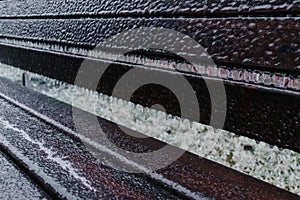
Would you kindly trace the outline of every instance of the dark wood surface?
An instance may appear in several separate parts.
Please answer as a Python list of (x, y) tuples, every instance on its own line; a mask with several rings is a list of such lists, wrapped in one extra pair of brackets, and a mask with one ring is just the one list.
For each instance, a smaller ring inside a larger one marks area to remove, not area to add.
[(0, 7), (0, 13), (1, 17), (6, 18), (19, 17), (21, 16), (26, 18), (31, 17), (41, 18), (42, 17), (68, 17), (91, 16), (98, 17), (105, 16), (109, 17), (114, 16), (158, 16), (185, 16), (189, 17), (214, 16), (220, 16), (218, 17), (237, 15), (235, 16), (244, 15), (261, 15), (280, 16), (290, 14), (298, 15), (300, 4), (298, 0), (278, 0), (274, 1), (264, 0), (243, 0), (239, 1), (233, 0), (214, 0), (208, 1), (190, 0), (186, 1), (182, 0), (173, 1), (155, 0), (139, 0), (135, 1), (125, 0), (106, 1), (86, 0), (82, 1), (36, 0), (30, 0), (28, 1), (2, 1)]
[[(120, 32), (139, 27), (162, 27), (181, 32), (191, 37), (205, 48), (219, 67), (224, 66), (230, 70), (236, 69), (245, 70), (257, 70), (261, 73), (279, 74), (286, 78), (294, 78), (299, 80), (300, 60), (300, 39), (299, 0), (261, 1), (256, 0), (246, 1), (225, 0), (203, 1), (190, 0), (184, 1), (141, 0), (136, 2), (119, 0), (115, 1), (45, 1), (32, 0), (28, 1), (0, 1), (0, 61), (14, 66), (73, 84), (80, 66), (85, 58), (100, 67), (107, 63), (111, 65), (96, 90), (110, 95), (114, 86), (121, 76), (134, 67), (142, 68), (141, 76), (147, 76), (151, 74), (146, 66), (128, 62), (113, 63), (105, 59), (93, 60), (90, 56), (84, 57), (67, 51), (63, 54), (53, 51), (50, 47), (66, 49), (73, 47), (81, 50), (92, 49), (100, 42)], [(273, 85), (227, 79), (224, 82), (227, 95), (227, 113), (224, 129), (252, 138), (300, 152), (300, 98), (299, 89), (288, 87), (289, 80), (280, 88)], [(294, 195), (204, 159), (185, 152), (183, 157), (171, 165), (157, 173), (181, 185), (194, 193), (219, 199), (298, 199)], [(119, 173), (113, 176), (115, 172), (95, 162), (93, 157), (80, 148), (73, 152), (73, 146), (68, 146), (64, 140), (57, 138), (66, 148), (61, 149), (54, 145), (52, 137), (33, 134), (32, 137), (44, 137), (48, 139), (48, 144), (61, 154), (70, 153), (69, 161), (92, 183), (96, 190), (90, 192), (83, 183), (74, 184), (58, 165), (54, 174), (49, 173), (62, 185), (67, 185), (75, 194), (96, 198), (100, 197), (107, 198), (112, 196), (138, 198), (163, 198), (173, 194), (175, 198), (188, 198), (188, 195), (171, 187), (165, 182), (154, 180), (146, 174), (138, 176)], [(72, 129), (73, 125), (69, 106), (17, 86), (1, 79), (1, 90), (14, 99), (48, 116)], [(211, 101), (204, 80), (214, 83), (220, 82), (221, 78), (200, 76), (189, 71), (177, 71), (177, 75), (183, 75), (190, 83), (196, 93), (199, 102), (201, 113), (201, 119), (192, 119), (209, 125), (211, 115)], [(132, 101), (149, 107), (154, 104), (165, 104), (167, 112), (176, 115), (181, 115), (177, 100), (173, 98), (167, 90), (161, 92), (161, 88), (150, 86), (138, 91), (132, 96)], [(14, 141), (12, 146), (1, 144), (1, 149), (16, 162), (50, 194), (63, 198), (63, 194), (58, 192), (53, 186), (46, 184), (41, 174), (31, 171), (23, 160), (30, 144)], [(112, 131), (110, 137), (117, 144), (131, 151), (152, 151), (164, 144), (152, 139), (143, 141), (123, 134), (109, 122), (99, 118)], [(147, 50), (133, 53), (134, 56), (144, 56), (151, 59), (175, 59), (166, 52)], [(45, 157), (40, 153), (36, 158), (41, 164), (40, 170), (48, 173), (50, 169), (43, 165)], [(157, 69), (156, 72), (163, 74), (169, 79), (174, 75), (163, 69)], [(20, 109), (2, 98), (6, 105), (5, 110)], [(7, 112), (4, 116), (10, 119), (15, 119), (14, 113)], [(24, 152), (20, 157), (11, 146)], [(33, 46), (39, 43), (45, 46), (41, 49)], [(62, 138), (69, 137), (70, 133), (61, 133)], [(39, 122), (42, 128), (34, 131), (44, 130), (45, 123)], [(18, 122), (23, 126), (27, 124), (23, 119)], [(33, 114), (20, 111), (25, 116)], [(71, 136), (71, 143), (77, 137)], [(115, 51), (109, 47), (107, 51)], [(141, 187), (144, 183), (148, 187)], [(117, 96), (123, 98), (121, 93)], [(124, 42), (129, 39), (124, 37)]]
[[(153, 18), (147, 19), (139, 18), (91, 19), (87, 18), (79, 19), (26, 19), (16, 20), (12, 19), (6, 20), (0, 20), (0, 37), (4, 38), (33, 41), (54, 44), (61, 44), (69, 46), (78, 46), (84, 48), (92, 48), (104, 40), (117, 34), (132, 28), (147, 27), (161, 27), (170, 29), (188, 35), (204, 47), (213, 58), (216, 63), (220, 65), (225, 65), (232, 68), (237, 67), (275, 71), (282, 71), (287, 72), (292, 71), (298, 74), (300, 69), (299, 50), (300, 38), (299, 36), (300, 26), (298, 18), (254, 18), (253, 17), (243, 19), (239, 18), (221, 19), (200, 18), (192, 19), (165, 19)], [(125, 42), (129, 38), (124, 38)]]

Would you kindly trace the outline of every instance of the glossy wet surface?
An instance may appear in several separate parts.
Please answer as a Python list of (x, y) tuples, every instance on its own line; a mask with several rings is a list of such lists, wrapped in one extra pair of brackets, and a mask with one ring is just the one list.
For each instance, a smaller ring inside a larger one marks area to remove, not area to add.
[(0, 152), (0, 199), (6, 200), (7, 199), (16, 199), (14, 200), (30, 199), (34, 200), (41, 199), (49, 199), (45, 193), (34, 183), (33, 184), (32, 180), (20, 171), (11, 160), (10, 160)]

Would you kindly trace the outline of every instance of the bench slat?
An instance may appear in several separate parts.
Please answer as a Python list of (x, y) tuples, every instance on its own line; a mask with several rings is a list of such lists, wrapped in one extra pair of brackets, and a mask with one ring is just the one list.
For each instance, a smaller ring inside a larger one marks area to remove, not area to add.
[(140, 0), (136, 1), (124, 0), (114, 0), (113, 2), (90, 0), (79, 1), (39, 0), (32, 0), (28, 1), (3, 1), (0, 5), (0, 17), (39, 17), (46, 16), (50, 17), (65, 16), (83, 16), (85, 15), (96, 16), (155, 16), (159, 15), (166, 16), (216, 16), (249, 15), (270, 15), (291, 14), (299, 12), (300, 4), (298, 0), (278, 0), (274, 1), (264, 0), (244, 0), (240, 1), (232, 0), (213, 0), (207, 1), (191, 0), (187, 1), (183, 0), (175, 1), (153, 0)]
[(160, 27), (169, 28), (190, 36), (202, 45), (214, 59), (217, 64), (222, 64), (231, 67), (242, 66), (254, 69), (267, 69), (273, 71), (276, 69), (285, 71), (300, 71), (299, 48), (300, 50), (300, 26), (298, 18), (278, 19), (259, 19), (252, 18), (248, 19), (98, 19), (46, 20), (0, 20), (0, 36), (3, 38), (14, 38), (23, 40), (44, 41), (59, 44), (64, 43), (70, 45), (79, 45), (91, 48), (103, 40), (123, 31), (133, 28), (142, 27)]

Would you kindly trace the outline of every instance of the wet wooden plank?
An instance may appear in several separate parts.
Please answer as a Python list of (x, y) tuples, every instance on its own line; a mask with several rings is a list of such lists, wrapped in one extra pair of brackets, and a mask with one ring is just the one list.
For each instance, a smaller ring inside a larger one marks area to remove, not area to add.
[[(9, 38), (4, 42), (10, 42), (9, 39), (18, 39), (11, 42), (18, 44), (18, 40), (28, 40), (42, 43), (45, 47), (58, 44), (65, 46), (72, 46), (92, 48), (106, 39), (124, 31), (127, 31), (133, 28), (146, 27), (159, 27), (177, 31), (190, 37), (203, 46), (212, 57), (217, 64), (224, 65), (231, 67), (241, 67), (255, 69), (266, 69), (270, 71), (274, 70), (287, 72), (290, 71), (299, 73), (300, 67), (299, 52), (300, 36), (299, 38), (300, 24), (298, 18), (276, 18), (218, 19), (210, 19), (203, 18), (199, 19), (75, 19), (65, 20), (59, 19), (55, 20), (51, 19), (37, 20), (0, 20), (0, 34), (2, 38)], [(124, 37), (124, 42), (128, 40), (130, 45), (130, 38)], [(194, 47), (187, 47), (192, 51)], [(182, 49), (187, 44), (183, 44)]]
[(79, 1), (66, 1), (52, 0), (48, 1), (44, 0), (32, 0), (28, 1), (2, 1), (0, 5), (0, 17), (14, 17), (18, 18), (22, 17), (26, 18), (31, 17), (68, 17), (76, 17), (89, 16), (91, 17), (116, 16), (181, 16), (195, 17), (204, 16), (215, 16), (219, 17), (237, 15), (277, 15), (298, 14), (300, 5), (297, 0), (278, 0), (274, 1), (262, 0), (261, 1), (255, 0), (244, 0), (240, 1), (232, 0), (224, 0), (226, 1), (216, 0), (206, 1), (190, 0), (186, 1), (182, 0), (176, 1), (152, 0), (143, 0), (133, 1), (127, 0), (103, 1), (89, 0)]

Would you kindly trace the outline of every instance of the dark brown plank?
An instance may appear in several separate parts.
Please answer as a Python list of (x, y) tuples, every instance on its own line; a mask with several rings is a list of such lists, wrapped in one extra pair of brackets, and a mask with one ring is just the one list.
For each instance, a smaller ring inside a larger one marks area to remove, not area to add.
[(115, 16), (140, 16), (183, 16), (215, 16), (220, 17), (224, 16), (251, 15), (269, 15), (274, 16), (278, 15), (297, 14), (299, 11), (299, 2), (296, 0), (278, 0), (274, 1), (264, 0), (244, 0), (240, 1), (234, 0), (224, 0), (226, 1), (216, 0), (207, 1), (191, 0), (186, 1), (184, 0), (173, 1), (155, 0), (140, 0), (136, 1), (124, 0), (105, 1), (87, 0), (82, 1), (36, 0), (31, 0), (29, 1), (2, 1), (0, 5), (0, 17), (14, 17), (18, 18), (23, 17), (35, 17), (39, 18), (44, 17), (73, 17), (88, 16), (92, 17)]
[[(172, 29), (188, 35), (205, 47), (216, 63), (226, 65), (231, 67), (244, 65), (248, 68), (259, 69), (295, 71), (299, 72), (300, 60), (299, 58), (300, 40), (299, 34), (300, 28), (299, 18), (280, 18), (275, 19), (267, 18), (231, 19), (206, 19), (202, 18), (200, 19), (83, 19), (61, 20), (0, 20), (0, 36), (6, 38), (15, 38), (23, 40), (31, 39), (35, 41), (56, 43), (60, 44), (64, 43), (70, 45), (79, 45), (91, 48), (103, 40), (116, 34), (133, 28), (144, 27), (160, 27)], [(124, 38), (125, 42), (129, 38)]]

